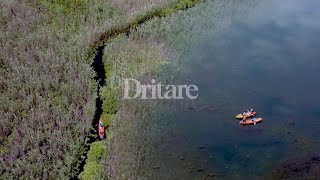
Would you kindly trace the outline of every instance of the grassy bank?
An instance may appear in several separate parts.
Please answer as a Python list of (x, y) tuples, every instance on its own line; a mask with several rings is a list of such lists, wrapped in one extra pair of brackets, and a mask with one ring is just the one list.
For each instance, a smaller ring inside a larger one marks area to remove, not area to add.
[[(147, 80), (154, 76), (153, 74), (161, 65), (166, 64), (169, 56), (168, 49), (165, 44), (160, 42), (156, 39), (148, 38), (131, 38), (130, 34), (131, 30), (138, 28), (138, 26), (154, 18), (159, 18), (169, 16), (178, 11), (187, 9), (194, 6), (201, 1), (197, 0), (188, 1), (182, 0), (177, 3), (172, 3), (167, 6), (155, 8), (143, 15), (135, 17), (132, 22), (117, 26), (116, 26), (102, 35), (98, 41), (94, 43), (93, 48), (94, 48), (102, 44), (106, 45), (104, 60), (106, 75), (106, 85), (100, 91), (100, 95), (103, 101), (103, 112), (102, 117), (105, 126), (111, 127), (115, 130), (112, 132), (126, 132), (122, 130), (127, 128), (124, 119), (133, 120), (136, 115), (130, 113), (130, 108), (133, 104), (129, 105), (119, 101), (122, 96), (122, 89), (120, 81), (124, 78), (129, 78), (133, 77)], [(111, 163), (114, 168), (109, 168), (107, 172), (110, 178), (114, 178), (118, 177), (118, 173), (123, 175), (121, 168), (125, 167), (130, 175), (129, 177), (135, 177), (139, 174), (131, 175), (135, 170), (129, 170), (125, 164), (130, 164), (130, 162), (123, 162), (124, 159), (133, 159), (137, 160), (140, 158), (133, 155), (129, 158), (127, 153), (119, 159), (123, 160), (114, 161)], [(93, 177), (99, 176), (99, 172), (93, 170), (87, 167), (92, 163), (88, 160), (84, 171), (80, 176), (83, 178), (85, 174), (89, 174)], [(146, 139), (138, 135), (132, 139), (133, 146), (141, 145)], [(112, 136), (113, 142), (122, 144), (122, 139), (117, 136)], [(136, 130), (146, 125), (139, 126), (145, 121), (138, 120), (142, 122), (135, 124), (136, 128), (131, 128), (131, 130)], [(125, 117), (119, 118), (118, 114), (125, 114)], [(140, 143), (135, 142), (139, 138)], [(127, 111), (122, 111), (124, 107)], [(149, 132), (146, 136), (151, 135)], [(152, 113), (148, 111), (144, 113)], [(141, 111), (142, 106), (139, 106)], [(125, 141), (132, 138), (132, 136)], [(122, 124), (117, 126), (116, 124)], [(115, 143), (113, 146), (117, 146)], [(136, 166), (139, 166), (137, 162)]]
[[(107, 73), (106, 85), (101, 89), (100, 94), (103, 101), (103, 113), (102, 118), (104, 122), (104, 125), (108, 127), (107, 132), (106, 130), (108, 139), (101, 141), (106, 143), (106, 148), (121, 148), (121, 150), (129, 151), (137, 149), (136, 146), (141, 145), (145, 138), (142, 138), (140, 133), (145, 130), (141, 129), (142, 126), (137, 125), (141, 123), (153, 123), (137, 118), (142, 117), (140, 113), (136, 112), (144, 112), (142, 102), (133, 101), (129, 103), (124, 102), (120, 100), (122, 96), (122, 88), (119, 82), (122, 78), (129, 77), (134, 77), (138, 79), (145, 80), (147, 74), (151, 75), (161, 64), (165, 64), (167, 60), (165, 55), (160, 52), (157, 44), (147, 43), (143, 40), (138, 40), (128, 39), (125, 35), (117, 37), (107, 44), (105, 50), (104, 62)], [(128, 160), (138, 160), (139, 158), (134, 154), (124, 154), (113, 158), (117, 159), (107, 163), (107, 160), (110, 155), (109, 153), (102, 157), (103, 161), (100, 161), (104, 168), (102, 173), (88, 167), (92, 164), (89, 159), (88, 159), (84, 169), (80, 176), (82, 179), (86, 179), (89, 173), (91, 178), (96, 177), (104, 178), (107, 174), (111, 180), (123, 174), (122, 170), (126, 170), (129, 174), (135, 172), (130, 168), (135, 168), (139, 166), (138, 162), (133, 166)], [(134, 121), (139, 123), (129, 127), (130, 121)], [(135, 133), (126, 134), (130, 130), (133, 130), (137, 132)], [(125, 177), (137, 177), (132, 174)], [(131, 144), (124, 143), (131, 139)], [(139, 139), (140, 143), (137, 143), (136, 139)], [(149, 135), (146, 132), (145, 137)], [(125, 139), (119, 138), (125, 136)]]

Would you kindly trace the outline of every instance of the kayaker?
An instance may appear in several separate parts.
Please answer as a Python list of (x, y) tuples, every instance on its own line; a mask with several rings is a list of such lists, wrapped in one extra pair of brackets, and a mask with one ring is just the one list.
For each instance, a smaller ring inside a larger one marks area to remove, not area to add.
[(104, 139), (105, 129), (103, 125), (102, 121), (100, 118), (99, 123), (98, 132), (100, 139)]
[(245, 110), (247, 111), (242, 113), (243, 116), (252, 114), (253, 110), (252, 108), (249, 112), (249, 110)]
[(250, 112), (247, 110), (243, 112), (242, 115), (245, 116)]
[(252, 118), (252, 120), (254, 124), (255, 126), (256, 124), (256, 118)]

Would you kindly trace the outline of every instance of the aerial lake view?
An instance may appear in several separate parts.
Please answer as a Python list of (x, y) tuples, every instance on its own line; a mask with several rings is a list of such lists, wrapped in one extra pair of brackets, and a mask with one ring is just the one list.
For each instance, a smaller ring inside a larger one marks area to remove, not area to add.
[(164, 179), (275, 179), (320, 180), (320, 86), (318, 82), (320, 75), (320, 1), (316, 0), (238, 0), (74, 0), (33, 0), (29, 1), (5, 0), (0, 3), (0, 93), (0, 179)]

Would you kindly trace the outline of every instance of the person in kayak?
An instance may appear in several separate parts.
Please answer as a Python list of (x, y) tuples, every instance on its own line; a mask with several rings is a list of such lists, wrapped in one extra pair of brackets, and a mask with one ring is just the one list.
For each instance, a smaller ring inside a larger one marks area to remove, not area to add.
[(256, 118), (252, 118), (252, 120), (254, 124), (255, 125), (256, 125), (256, 121), (257, 119)]
[(105, 131), (104, 133), (105, 129), (103, 125), (102, 121), (100, 118), (99, 123), (98, 131), (99, 137), (100, 139), (104, 139)]
[(253, 109), (249, 110), (251, 111), (247, 110), (245, 110), (247, 111), (242, 113), (243, 116), (250, 115), (253, 113)]
[(253, 116), (253, 109), (249, 110), (251, 111), (247, 110), (246, 111), (242, 113), (243, 117), (242, 120), (246, 120), (247, 117)]

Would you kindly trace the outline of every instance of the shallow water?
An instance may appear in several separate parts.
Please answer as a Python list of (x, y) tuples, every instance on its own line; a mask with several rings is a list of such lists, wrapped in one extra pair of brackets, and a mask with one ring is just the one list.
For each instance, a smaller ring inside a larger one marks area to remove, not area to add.
[[(199, 43), (190, 47), (188, 56), (191, 62), (185, 64), (192, 70), (187, 75), (193, 84), (197, 85), (199, 89), (199, 98), (195, 108), (187, 108), (175, 114), (173, 120), (175, 127), (173, 131), (175, 139), (168, 147), (168, 151), (177, 156), (169, 158), (165, 163), (177, 162), (173, 169), (190, 169), (185, 176), (194, 177), (199, 173), (208, 173), (206, 169), (213, 169), (217, 176), (223, 178), (250, 178), (269, 177), (276, 166), (284, 160), (318, 153), (320, 149), (319, 142), (320, 123), (319, 119), (320, 111), (320, 85), (318, 81), (320, 74), (320, 35), (320, 13), (318, 9), (320, 2), (316, 0), (303, 1), (299, 0), (263, 0), (251, 10), (246, 18), (234, 18), (226, 28), (218, 36), (210, 37), (210, 33)], [(253, 107), (258, 113), (258, 117), (263, 117), (263, 122), (254, 126), (240, 126), (235, 118), (235, 115)], [(197, 164), (195, 170), (189, 167), (185, 162)]]

